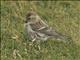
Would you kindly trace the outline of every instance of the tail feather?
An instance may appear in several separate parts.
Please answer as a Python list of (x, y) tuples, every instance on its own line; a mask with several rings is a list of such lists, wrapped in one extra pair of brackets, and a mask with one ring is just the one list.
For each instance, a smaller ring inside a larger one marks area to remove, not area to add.
[(67, 42), (72, 42), (72, 38), (68, 36), (63, 35), (59, 33), (59, 34), (54, 37), (62, 41)]

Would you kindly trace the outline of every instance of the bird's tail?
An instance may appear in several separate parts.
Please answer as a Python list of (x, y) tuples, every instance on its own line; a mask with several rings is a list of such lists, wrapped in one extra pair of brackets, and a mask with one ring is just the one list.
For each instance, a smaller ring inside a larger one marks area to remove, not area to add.
[(72, 42), (72, 38), (68, 36), (60, 34), (59, 32), (58, 35), (55, 36), (58, 40), (70, 43)]

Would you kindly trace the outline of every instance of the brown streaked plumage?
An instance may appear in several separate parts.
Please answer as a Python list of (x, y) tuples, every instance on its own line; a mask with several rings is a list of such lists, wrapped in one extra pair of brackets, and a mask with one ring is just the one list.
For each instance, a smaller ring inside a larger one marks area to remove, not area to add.
[(53, 29), (51, 28), (53, 27), (49, 27), (48, 24), (47, 24), (37, 15), (38, 14), (33, 11), (29, 11), (27, 14), (25, 24), (25, 28), (27, 29), (25, 29), (27, 32), (29, 36), (29, 38), (31, 38), (33, 40), (48, 40), (50, 38), (54, 38), (64, 40), (64, 41), (68, 39), (67, 38), (66, 36), (61, 34), (57, 32)]

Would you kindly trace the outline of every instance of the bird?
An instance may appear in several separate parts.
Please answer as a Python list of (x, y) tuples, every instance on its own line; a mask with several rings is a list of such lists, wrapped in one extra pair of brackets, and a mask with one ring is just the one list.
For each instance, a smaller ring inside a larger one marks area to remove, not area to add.
[(29, 11), (28, 12), (26, 16), (26, 19), (24, 24), (25, 26), (25, 31), (26, 31), (28, 36), (31, 41), (35, 41), (38, 40), (42, 41), (46, 41), (53, 38), (57, 40), (63, 41), (67, 41), (69, 38), (66, 36), (58, 32), (47, 24), (44, 20), (42, 20), (40, 16), (34, 11), (32, 9)]

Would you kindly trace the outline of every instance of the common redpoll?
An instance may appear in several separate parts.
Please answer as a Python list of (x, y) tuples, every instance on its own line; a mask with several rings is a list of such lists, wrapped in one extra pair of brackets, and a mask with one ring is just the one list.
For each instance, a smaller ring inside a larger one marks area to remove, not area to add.
[(25, 29), (27, 33), (27, 34), (32, 41), (39, 40), (43, 40), (44, 41), (49, 39), (50, 38), (54, 38), (64, 40), (66, 40), (66, 36), (61, 34), (57, 32), (53, 29), (51, 28), (53, 27), (49, 27), (49, 25), (42, 20), (38, 14), (37, 16), (37, 13), (31, 10), (31, 11), (28, 12), (26, 18), (25, 25)]

